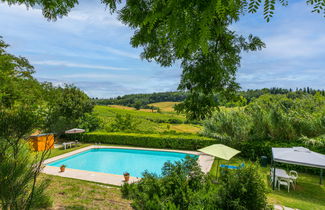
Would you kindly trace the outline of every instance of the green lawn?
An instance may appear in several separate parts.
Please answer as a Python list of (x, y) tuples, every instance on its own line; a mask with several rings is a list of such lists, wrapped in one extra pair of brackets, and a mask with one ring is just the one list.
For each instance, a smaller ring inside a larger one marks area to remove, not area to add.
[(58, 148), (50, 150), (50, 152), (48, 158), (54, 157), (65, 153), (73, 151), (79, 149), (92, 145), (93, 144), (78, 144), (80, 145), (75, 147), (69, 148), (65, 150), (62, 148)]
[(111, 210), (119, 209), (123, 210), (132, 209), (130, 205), (130, 201), (122, 198), (121, 193), (119, 188), (97, 183), (89, 182), (80, 180), (42, 174), (40, 178), (43, 179), (50, 179), (50, 184), (46, 191), (47, 194), (52, 198), (53, 204), (52, 209), (106, 209), (113, 209)]
[[(261, 172), (265, 178), (265, 182), (266, 182), (269, 193), (267, 194), (268, 202), (271, 204), (277, 204), (282, 205), (287, 207), (296, 208), (303, 210), (325, 210), (325, 185), (319, 185), (319, 176), (303, 173), (298, 172), (299, 174), (298, 182), (295, 190), (290, 189), (289, 194), (286, 189), (276, 190), (273, 191), (271, 186), (268, 180), (269, 176), (269, 167), (266, 168), (261, 168)], [(231, 165), (238, 165), (242, 163), (249, 164), (248, 162), (242, 159), (238, 158), (234, 158), (228, 162)], [(212, 168), (210, 173), (215, 176), (216, 174), (217, 161), (214, 161)], [(220, 161), (220, 164), (228, 164), (227, 161)]]

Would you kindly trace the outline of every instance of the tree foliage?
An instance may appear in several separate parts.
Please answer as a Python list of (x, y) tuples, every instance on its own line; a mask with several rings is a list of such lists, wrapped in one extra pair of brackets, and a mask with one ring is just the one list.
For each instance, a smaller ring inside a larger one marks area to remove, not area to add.
[(220, 209), (228, 210), (235, 209), (248, 209), (246, 210), (255, 209), (266, 209), (267, 203), (266, 194), (267, 192), (265, 184), (264, 179), (259, 172), (259, 166), (252, 164), (250, 165), (235, 171), (227, 170), (224, 171), (225, 174), (222, 176), (221, 187), (219, 193), (221, 203), (220, 204)]
[(31, 66), (26, 58), (16, 56), (8, 53), (5, 49), (9, 46), (0, 38), (0, 184), (0, 208), (5, 210), (8, 209), (26, 209), (45, 208), (52, 204), (44, 192), (49, 182), (48, 180), (38, 178), (41, 171), (43, 162), (47, 156), (49, 149), (42, 152), (32, 152), (26, 140), (35, 130), (55, 132), (54, 128), (57, 123), (78, 122), (85, 116), (85, 113), (92, 111), (93, 106), (90, 99), (81, 91), (73, 86), (59, 87), (56, 88), (49, 84), (42, 84), (33, 78), (33, 66)]
[(114, 131), (112, 132), (121, 131), (136, 131), (137, 129), (137, 123), (133, 117), (129, 114), (123, 115), (117, 114), (115, 117), (114, 121), (109, 126), (106, 130), (109, 131)]
[(213, 117), (205, 122), (205, 133), (210, 136), (218, 137), (226, 142), (235, 144), (242, 141), (259, 140), (291, 141), (300, 139), (305, 136), (311, 138), (325, 134), (325, 97), (318, 93), (314, 95), (294, 93), (292, 91), (291, 93), (279, 95), (272, 95), (266, 94), (254, 100), (245, 107), (230, 110), (224, 109), (214, 113)]
[[(94, 129), (98, 127), (99, 123), (94, 119), (88, 122), (84, 122), (88, 119), (95, 118), (97, 117), (91, 115), (94, 105), (90, 98), (82, 91), (76, 87), (72, 85), (66, 85), (63, 87), (54, 87), (49, 82), (44, 85), (44, 94), (46, 97), (47, 102), (46, 106), (44, 128), (51, 132), (55, 132), (61, 134), (66, 130), (82, 125), (87, 127), (81, 127), (86, 129), (89, 128)], [(94, 124), (88, 124), (92, 122)]]
[(42, 162), (46, 156), (46, 152), (38, 154), (32, 154), (29, 149), (24, 139), (30, 135), (33, 130), (41, 127), (42, 122), (40, 113), (42, 112), (41, 99), (41, 86), (36, 80), (32, 78), (33, 68), (25, 58), (21, 57), (17, 57), (6, 52), (7, 45), (0, 39), (0, 135), (0, 209), (26, 209), (44, 207), (50, 206), (50, 199), (43, 193), (47, 185), (47, 180), (39, 181), (37, 178), (41, 170)]

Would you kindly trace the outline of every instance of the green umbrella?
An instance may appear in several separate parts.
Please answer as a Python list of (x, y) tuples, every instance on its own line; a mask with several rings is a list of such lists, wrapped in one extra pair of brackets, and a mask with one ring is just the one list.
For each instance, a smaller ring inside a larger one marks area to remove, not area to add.
[(241, 152), (237, 150), (230, 147), (226, 146), (222, 144), (213, 144), (215, 145), (211, 145), (198, 150), (199, 151), (215, 157), (218, 158), (217, 172), (217, 176), (218, 176), (219, 168), (219, 163), (220, 159), (227, 160), (229, 160), (234, 156), (239, 153)]

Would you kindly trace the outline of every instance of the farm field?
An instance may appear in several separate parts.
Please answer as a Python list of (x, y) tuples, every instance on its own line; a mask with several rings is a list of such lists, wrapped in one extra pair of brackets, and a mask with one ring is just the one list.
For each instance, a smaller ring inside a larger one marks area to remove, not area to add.
[[(156, 112), (151, 112), (150, 108), (145, 111), (141, 110), (136, 110), (135, 108), (117, 105), (103, 106), (97, 105), (94, 109), (94, 113), (101, 119), (103, 126), (102, 130), (109, 129), (111, 125), (114, 121), (117, 115), (121, 115), (123, 116), (130, 115), (131, 118), (135, 127), (133, 130), (138, 132), (153, 133), (173, 132), (180, 133), (188, 133), (195, 134), (201, 131), (202, 127), (201, 125), (191, 124), (187, 124), (185, 116), (176, 113), (170, 112), (164, 112), (160, 113)], [(172, 103), (168, 102), (169, 109), (168, 107), (169, 111)]]
[(159, 102), (155, 103), (148, 104), (149, 106), (153, 106), (158, 108), (163, 112), (175, 112), (174, 107), (175, 105), (181, 103), (179, 102)]

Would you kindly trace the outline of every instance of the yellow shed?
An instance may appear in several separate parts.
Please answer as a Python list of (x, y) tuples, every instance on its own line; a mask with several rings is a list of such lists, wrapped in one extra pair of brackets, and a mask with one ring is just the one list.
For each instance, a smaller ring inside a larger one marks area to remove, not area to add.
[(30, 142), (32, 146), (35, 151), (42, 151), (54, 148), (54, 134), (50, 133), (44, 133), (46, 134), (42, 134), (34, 135), (30, 136), (29, 141)]

